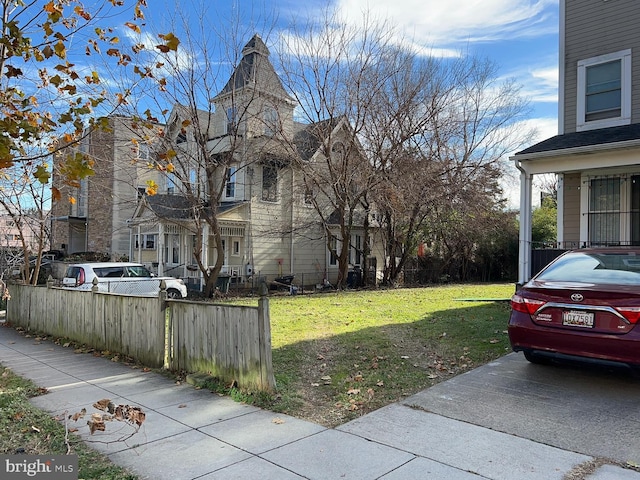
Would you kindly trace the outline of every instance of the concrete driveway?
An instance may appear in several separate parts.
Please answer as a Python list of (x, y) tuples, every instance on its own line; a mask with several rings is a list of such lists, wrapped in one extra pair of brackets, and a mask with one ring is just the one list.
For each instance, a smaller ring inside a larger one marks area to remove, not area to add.
[(604, 457), (623, 462), (640, 463), (640, 382), (626, 369), (610, 369), (584, 365), (579, 366), (561, 365), (544, 366), (529, 364), (521, 353), (512, 353), (496, 361), (437, 385), (408, 398), (402, 403), (408, 406), (568, 450), (596, 457)]

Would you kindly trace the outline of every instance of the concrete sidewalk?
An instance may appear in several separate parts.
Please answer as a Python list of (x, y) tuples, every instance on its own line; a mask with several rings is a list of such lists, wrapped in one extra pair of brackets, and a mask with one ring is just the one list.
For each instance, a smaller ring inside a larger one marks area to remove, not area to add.
[[(553, 447), (412, 407), (419, 403), (409, 398), (371, 413), (335, 429), (328, 429), (313, 423), (249, 406), (188, 385), (176, 385), (172, 380), (157, 373), (147, 372), (87, 354), (77, 354), (71, 349), (25, 336), (0, 323), (0, 364), (48, 389), (50, 393), (33, 399), (34, 404), (54, 415), (73, 414), (86, 407), (88, 414), (99, 411), (91, 406), (100, 399), (109, 399), (116, 405), (140, 406), (147, 418), (138, 432), (124, 422), (107, 422), (106, 431), (90, 435), (84, 419), (75, 424), (91, 446), (144, 479), (188, 480), (193, 479), (319, 479), (470, 479), (560, 479), (595, 457)], [(602, 465), (586, 478), (593, 480), (640, 480), (640, 473), (612, 465)]]

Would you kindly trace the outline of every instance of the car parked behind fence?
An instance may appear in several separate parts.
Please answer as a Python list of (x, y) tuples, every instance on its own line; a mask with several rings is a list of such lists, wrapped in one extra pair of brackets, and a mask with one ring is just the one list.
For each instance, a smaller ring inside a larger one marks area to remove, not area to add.
[(123, 262), (101, 262), (99, 263), (92, 263), (72, 264), (67, 267), (63, 282), (63, 288), (82, 290), (91, 290), (94, 278), (98, 278), (98, 291), (135, 295), (154, 296), (159, 294), (161, 280), (165, 281), (168, 298), (183, 298), (187, 296), (187, 289), (183, 280), (172, 277), (155, 277), (143, 264)]

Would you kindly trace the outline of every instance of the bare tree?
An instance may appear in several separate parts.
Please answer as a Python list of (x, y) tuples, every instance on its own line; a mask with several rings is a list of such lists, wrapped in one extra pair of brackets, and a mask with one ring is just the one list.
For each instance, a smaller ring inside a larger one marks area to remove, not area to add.
[[(405, 75), (391, 93), (380, 99), (383, 106), (379, 114), (385, 121), (369, 122), (368, 136), (377, 147), (373, 152), (376, 165), (380, 166), (388, 181), (376, 192), (375, 202), (384, 219), (386, 254), (384, 283), (395, 282), (408, 258), (414, 254), (419, 243), (425, 241), (424, 228), (431, 222), (443, 221), (442, 211), (469, 211), (469, 205), (494, 207), (501, 194), (498, 181), (504, 156), (525, 143), (532, 133), (528, 131), (520, 131), (518, 125), (528, 111), (527, 102), (519, 96), (519, 87), (510, 81), (498, 82), (494, 64), (472, 57), (462, 57), (453, 61), (413, 59), (407, 67), (414, 75)], [(405, 98), (409, 99), (404, 109), (398, 112), (393, 106)], [(420, 80), (420, 72), (427, 72), (428, 81)]]
[[(4, 240), (0, 246), (4, 251), (10, 269), (19, 269), (22, 281), (33, 284), (37, 283), (41, 265), (43, 251), (49, 246), (50, 230), (50, 213), (47, 207), (50, 201), (50, 194), (46, 186), (37, 180), (34, 176), (34, 172), (39, 166), (29, 163), (18, 163), (0, 173), (0, 213), (7, 218), (5, 234), (10, 233), (14, 238)], [(30, 257), (34, 257), (33, 263), (30, 262)]]
[[(366, 197), (368, 192), (383, 179), (377, 174), (360, 139), (371, 117), (368, 110), (383, 90), (386, 83), (395, 72), (387, 70), (381, 59), (394, 51), (393, 30), (388, 24), (375, 22), (365, 15), (362, 26), (352, 27), (341, 22), (338, 14), (327, 9), (319, 27), (311, 23), (293, 28), (290, 36), (282, 38), (280, 47), (283, 75), (287, 86), (299, 105), (299, 119), (308, 125), (309, 141), (317, 155), (310, 159), (303, 156), (299, 158), (297, 166), (302, 175), (302, 187), (308, 194), (319, 218), (326, 239), (327, 247), (338, 263), (338, 288), (346, 284), (349, 265), (349, 251), (353, 246), (351, 241), (354, 231), (366, 231), (369, 219)], [(369, 243), (366, 239), (360, 253), (366, 260)]]

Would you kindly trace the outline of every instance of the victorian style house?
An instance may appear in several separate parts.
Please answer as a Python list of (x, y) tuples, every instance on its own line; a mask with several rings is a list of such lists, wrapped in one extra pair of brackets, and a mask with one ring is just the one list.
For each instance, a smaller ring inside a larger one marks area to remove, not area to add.
[[(317, 285), (336, 280), (338, 273), (336, 257), (329, 248), (327, 225), (331, 220), (331, 209), (319, 214), (320, 196), (305, 184), (300, 166), (309, 162), (317, 162), (323, 151), (320, 147), (328, 141), (332, 142), (330, 151), (340, 153), (351, 136), (346, 119), (305, 125), (294, 120), (295, 101), (288, 95), (269, 58), (269, 50), (259, 36), (255, 35), (244, 47), (241, 60), (224, 87), (212, 100), (213, 109), (193, 111), (179, 105), (174, 108), (166, 128), (165, 137), (175, 148), (174, 171), (165, 176), (156, 195), (143, 196), (129, 223), (131, 236), (129, 256), (132, 260), (152, 265), (157, 272), (187, 279), (192, 288), (202, 285), (201, 266), (212, 266), (222, 255), (222, 272), (242, 282), (259, 275), (271, 280), (296, 274), (296, 284)], [(350, 238), (349, 261), (355, 270), (363, 264), (364, 238), (361, 225), (356, 225)], [(204, 220), (215, 210), (216, 231)], [(372, 249), (371, 264), (376, 264)]]

